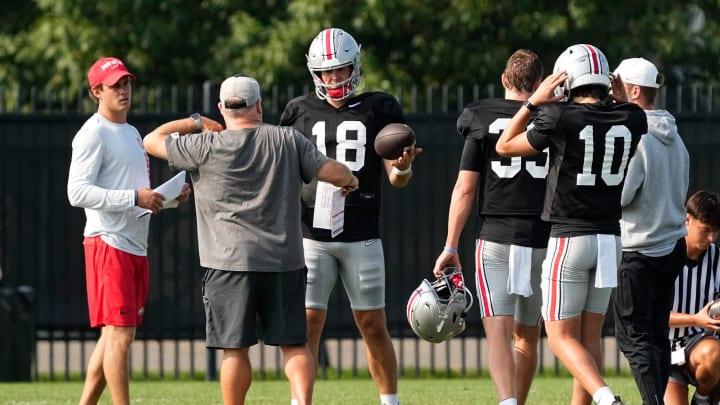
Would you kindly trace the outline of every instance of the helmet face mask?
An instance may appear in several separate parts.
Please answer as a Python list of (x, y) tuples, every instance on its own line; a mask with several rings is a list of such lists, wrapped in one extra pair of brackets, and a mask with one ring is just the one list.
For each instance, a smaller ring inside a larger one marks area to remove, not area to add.
[(553, 74), (563, 71), (567, 72), (567, 80), (553, 91), (556, 96), (563, 95), (569, 98), (570, 91), (575, 88), (587, 85), (599, 85), (610, 88), (610, 74), (609, 65), (605, 56), (599, 49), (591, 45), (583, 44), (577, 44), (569, 47), (557, 58), (553, 70)]
[(464, 279), (461, 272), (457, 271), (445, 274), (432, 283), (426, 279), (413, 291), (407, 305), (407, 318), (412, 329), (418, 337), (433, 343), (439, 343), (447, 340), (463, 332), (466, 326), (465, 318), (473, 303), (473, 298), (471, 292), (465, 288)]
[[(360, 47), (351, 35), (341, 29), (329, 28), (320, 32), (312, 41), (306, 56), (308, 69), (314, 81), (316, 95), (321, 99), (342, 100), (351, 96), (360, 85), (361, 81)], [(351, 69), (349, 78), (345, 81), (328, 86), (322, 81), (321, 72), (342, 68), (350, 65)]]

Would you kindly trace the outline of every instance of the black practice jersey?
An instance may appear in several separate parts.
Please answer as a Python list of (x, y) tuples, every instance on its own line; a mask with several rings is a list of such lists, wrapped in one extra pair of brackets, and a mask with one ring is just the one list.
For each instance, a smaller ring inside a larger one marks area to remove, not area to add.
[(548, 166), (548, 160), (546, 150), (533, 156), (505, 158), (498, 155), (495, 148), (498, 138), (513, 116), (523, 106), (521, 101), (501, 99), (487, 99), (471, 103), (464, 109), (457, 122), (457, 130), (465, 139), (460, 169), (479, 172), (478, 197), (478, 213), (481, 219), (477, 238), (498, 243), (535, 247), (547, 247), (550, 225), (539, 218), (542, 212)]
[(345, 105), (337, 109), (314, 95), (300, 96), (290, 101), (281, 115), (281, 125), (294, 127), (315, 143), (324, 154), (348, 166), (359, 179), (359, 189), (347, 195), (344, 217), (344, 231), (332, 239), (330, 235), (330, 230), (313, 228), (313, 210), (316, 192), (317, 180), (305, 185), (302, 192), (303, 212), (303, 231), (305, 237), (323, 241), (357, 241), (379, 237), (380, 181), (384, 166), (383, 159), (375, 152), (374, 143), (377, 133), (388, 123), (405, 123), (405, 118), (401, 107), (395, 98), (383, 92), (368, 92), (347, 99)]
[(535, 149), (540, 150), (550, 147), (550, 167), (544, 205), (543, 218), (553, 223), (551, 235), (557, 237), (604, 233), (619, 235), (621, 211), (620, 198), (629, 160), (634, 154), (641, 136), (647, 132), (647, 119), (643, 109), (632, 103), (614, 103), (610, 100), (592, 104), (576, 103), (553, 103), (541, 106), (533, 128), (529, 129), (527, 135), (528, 141)]

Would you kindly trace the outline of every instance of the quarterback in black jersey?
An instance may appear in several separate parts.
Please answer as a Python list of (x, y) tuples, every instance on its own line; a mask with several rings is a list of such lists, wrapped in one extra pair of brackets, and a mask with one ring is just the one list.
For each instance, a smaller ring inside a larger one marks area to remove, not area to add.
[(447, 266), (461, 268), (457, 248), (461, 232), (467, 221), (477, 192), (480, 222), (476, 239), (475, 270), (477, 293), (484, 328), (490, 348), (488, 362), (500, 403), (525, 404), (538, 362), (537, 348), (540, 333), (541, 313), (540, 274), (549, 234), (549, 224), (541, 220), (548, 160), (545, 152), (526, 157), (505, 158), (498, 155), (495, 148), (498, 137), (525, 100), (534, 92), (542, 79), (542, 64), (540, 58), (529, 50), (522, 49), (512, 53), (500, 78), (505, 90), (505, 99), (487, 99), (474, 102), (465, 107), (457, 122), (457, 130), (465, 139), (458, 177), (453, 191), (448, 218), (448, 230), (445, 247), (435, 263), (434, 272), (438, 277)]
[(327, 314), (328, 299), (339, 274), (350, 302), (356, 324), (365, 341), (369, 369), (377, 386), (382, 405), (398, 405), (396, 355), (387, 329), (385, 311), (385, 262), (379, 231), (380, 190), (381, 172), (385, 171), (392, 185), (399, 188), (404, 187), (412, 176), (412, 161), (423, 149), (411, 147), (401, 157), (392, 161), (384, 160), (377, 155), (373, 146), (376, 135), (388, 123), (405, 123), (405, 118), (399, 103), (387, 93), (373, 92), (356, 95), (355, 91), (361, 80), (360, 47), (348, 33), (340, 29), (330, 28), (320, 32), (311, 43), (307, 57), (308, 68), (315, 84), (315, 95), (299, 97), (289, 102), (281, 116), (281, 125), (292, 126), (304, 133), (325, 154), (348, 166), (359, 179), (359, 189), (345, 200), (343, 230), (339, 233), (323, 221), (316, 204), (317, 195), (325, 201), (324, 184), (315, 182), (305, 186), (302, 196), (304, 247), (308, 275), (306, 297), (306, 310), (308, 326), (308, 344), (317, 364), (320, 337)]
[[(347, 165), (359, 179), (359, 190), (346, 196), (344, 231), (333, 238), (330, 229), (313, 228), (313, 211), (315, 204), (317, 180), (303, 187), (303, 236), (317, 241), (354, 242), (379, 238), (380, 183), (382, 174), (386, 169), (382, 158), (375, 152), (373, 147), (375, 136), (388, 123), (405, 123), (405, 117), (399, 104), (391, 95), (379, 92), (370, 92), (346, 98), (344, 103), (337, 108), (313, 95), (302, 96), (289, 101), (281, 116), (281, 125), (292, 126), (301, 131), (316, 144), (323, 153)], [(391, 180), (396, 187), (404, 187), (413, 173), (402, 176), (394, 175), (391, 165), (389, 173)]]
[[(556, 61), (553, 74), (546, 78), (524, 106), (515, 115), (497, 142), (496, 149), (501, 156), (524, 156), (550, 147), (550, 167), (547, 182), (543, 218), (551, 222), (551, 232), (542, 276), (543, 314), (550, 347), (578, 381), (573, 392), (573, 403), (596, 401), (600, 405), (620, 404), (597, 370), (602, 363), (601, 330), (612, 290), (617, 284), (617, 270), (621, 255), (619, 219), (621, 215), (620, 198), (629, 159), (633, 156), (641, 136), (647, 132), (647, 120), (641, 108), (631, 103), (614, 103), (609, 98), (610, 75), (607, 60), (600, 50), (591, 45), (578, 44), (567, 48)], [(539, 111), (530, 130), (525, 128), (535, 108)], [(567, 102), (556, 102), (567, 97)]]

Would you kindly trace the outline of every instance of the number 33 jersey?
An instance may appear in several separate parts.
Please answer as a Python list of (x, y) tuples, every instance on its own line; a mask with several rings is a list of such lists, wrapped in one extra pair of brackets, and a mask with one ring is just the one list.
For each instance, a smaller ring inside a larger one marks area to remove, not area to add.
[(377, 133), (388, 123), (406, 123), (402, 109), (394, 97), (382, 92), (367, 92), (348, 99), (344, 105), (337, 109), (313, 95), (300, 96), (290, 101), (285, 108), (281, 116), (280, 125), (294, 127), (300, 131), (315, 144), (322, 153), (346, 165), (359, 178), (359, 189), (349, 194), (346, 199), (344, 231), (334, 239), (330, 237), (330, 230), (312, 228), (313, 210), (316, 192), (317, 180), (313, 180), (310, 184), (304, 185), (302, 194), (303, 210), (303, 232), (305, 237), (323, 241), (335, 241), (348, 242), (379, 238), (380, 180), (384, 166), (383, 159), (374, 151), (374, 143)]
[(529, 129), (527, 135), (528, 142), (539, 151), (549, 146), (551, 159), (544, 204), (543, 219), (553, 224), (552, 236), (557, 237), (604, 233), (619, 235), (621, 211), (620, 198), (629, 161), (634, 154), (641, 136), (647, 132), (647, 119), (643, 109), (632, 103), (616, 103), (609, 100), (599, 103), (553, 103), (541, 106), (533, 128)]
[(477, 193), (480, 222), (477, 238), (498, 243), (542, 248), (546, 248), (549, 232), (549, 224), (540, 220), (542, 211), (548, 165), (547, 151), (540, 152), (532, 156), (505, 158), (498, 155), (495, 148), (499, 137), (514, 115), (522, 106), (522, 101), (501, 99), (486, 99), (476, 101), (466, 106), (457, 121), (457, 132), (465, 138), (460, 169), (480, 173)]

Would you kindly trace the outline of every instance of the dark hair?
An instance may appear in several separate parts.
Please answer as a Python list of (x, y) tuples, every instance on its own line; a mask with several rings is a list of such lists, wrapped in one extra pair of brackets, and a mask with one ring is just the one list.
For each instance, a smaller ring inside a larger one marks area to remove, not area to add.
[(248, 106), (247, 102), (244, 98), (236, 97), (230, 97), (224, 101), (225, 108), (228, 109), (242, 109), (250, 107), (251, 106)]
[[(94, 95), (93, 90), (95, 88), (89, 88), (88, 91), (88, 95), (91, 100), (96, 104), (99, 104), (99, 99)], [(99, 87), (104, 86), (101, 84), (99, 85), (95, 87)]]
[(507, 61), (504, 73), (507, 80), (511, 87), (521, 91), (532, 93), (535, 89), (535, 84), (542, 79), (543, 73), (543, 67), (540, 58), (532, 51), (525, 49), (519, 49), (512, 54)]
[(605, 86), (597, 84), (590, 84), (588, 85), (580, 86), (570, 90), (570, 94), (568, 98), (570, 100), (576, 97), (592, 97), (602, 101), (608, 97), (609, 93), (609, 88)]
[(694, 218), (715, 230), (720, 230), (720, 196), (714, 192), (704, 191), (701, 190), (693, 194), (688, 200), (686, 204), (686, 212)]
[(641, 86), (639, 87), (642, 89), (641, 96), (639, 96), (643, 99), (646, 104), (654, 105), (658, 91), (658, 88), (653, 87)]

